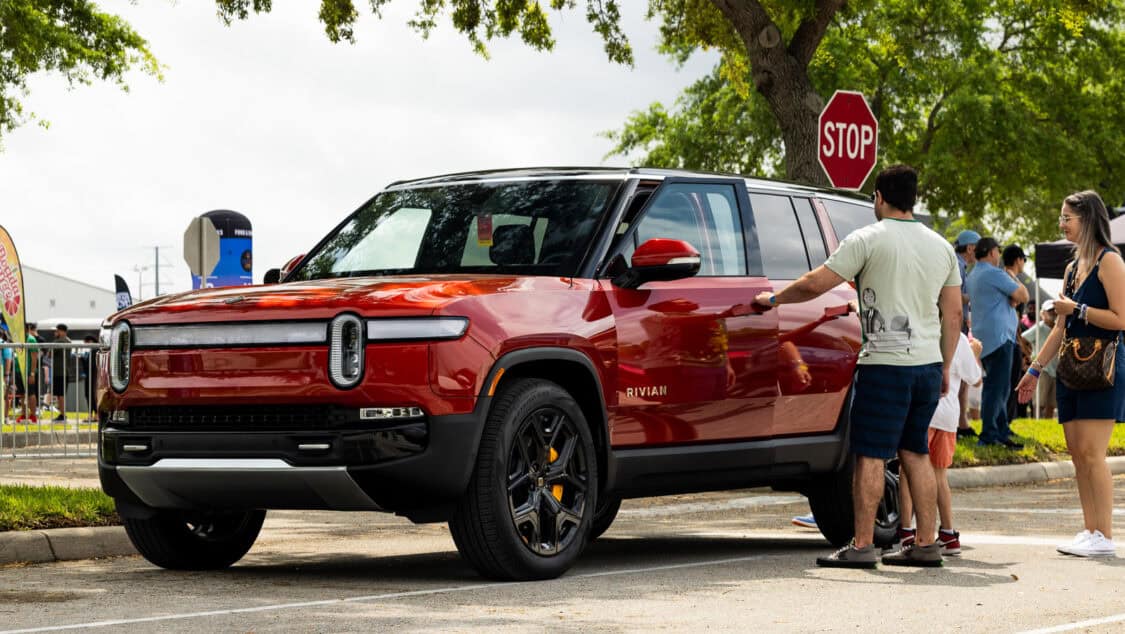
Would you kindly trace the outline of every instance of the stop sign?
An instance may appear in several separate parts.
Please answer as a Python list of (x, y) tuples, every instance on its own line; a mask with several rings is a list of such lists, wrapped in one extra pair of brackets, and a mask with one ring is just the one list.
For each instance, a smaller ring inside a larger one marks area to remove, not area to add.
[(818, 130), (818, 159), (833, 187), (857, 190), (861, 188), (875, 165), (877, 154), (877, 140), (878, 124), (864, 96), (859, 92), (837, 90), (819, 115)]

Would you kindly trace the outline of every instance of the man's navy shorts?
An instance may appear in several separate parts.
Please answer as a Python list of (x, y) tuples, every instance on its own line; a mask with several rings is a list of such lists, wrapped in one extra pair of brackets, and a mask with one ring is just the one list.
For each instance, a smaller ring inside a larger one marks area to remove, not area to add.
[(853, 453), (861, 456), (884, 459), (892, 458), (900, 448), (919, 454), (928, 454), (928, 429), (941, 395), (942, 363), (919, 366), (858, 365), (851, 409), (851, 446)]

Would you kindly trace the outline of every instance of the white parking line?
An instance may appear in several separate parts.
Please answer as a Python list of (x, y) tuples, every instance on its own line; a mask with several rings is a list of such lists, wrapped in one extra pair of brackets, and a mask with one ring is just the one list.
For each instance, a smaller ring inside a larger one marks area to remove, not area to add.
[(1046, 628), (1025, 631), (1018, 634), (1047, 634), (1059, 632), (1063, 632), (1090, 627), (1118, 622), (1125, 621), (1125, 613), (1105, 617), (1064, 624)]
[[(1055, 515), (1061, 514), (1066, 515), (1077, 515), (1082, 514), (1082, 509), (1037, 509), (1015, 508), (981, 507), (955, 507), (953, 511), (976, 512), (1009, 513), (1044, 514)], [(1125, 510), (1121, 509), (1113, 509), (1113, 515), (1125, 515)]]
[[(190, 619), (195, 618), (273, 611), (354, 603), (395, 600), (404, 598), (453, 593), (503, 587), (518, 587), (524, 583), (488, 583), (352, 597), (348, 598), (265, 605), (245, 608), (205, 611), (124, 619), (107, 620), (63, 625), (0, 631), (0, 634), (16, 634), (36, 632), (47, 632)], [(670, 570), (739, 563), (766, 559), (766, 555), (749, 556), (706, 561), (607, 571), (571, 575), (552, 581), (562, 583), (570, 580), (612, 576), (649, 573)], [(543, 584), (552, 582), (536, 581), (527, 583)]]

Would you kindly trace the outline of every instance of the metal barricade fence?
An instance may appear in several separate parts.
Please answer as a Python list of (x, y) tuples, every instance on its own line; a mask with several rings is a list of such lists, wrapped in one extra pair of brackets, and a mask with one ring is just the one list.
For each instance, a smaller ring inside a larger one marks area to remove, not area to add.
[(3, 367), (0, 373), (0, 458), (47, 458), (96, 456), (98, 428), (96, 406), (97, 352), (101, 347), (98, 343), (16, 343), (0, 342), (0, 350), (3, 354)]

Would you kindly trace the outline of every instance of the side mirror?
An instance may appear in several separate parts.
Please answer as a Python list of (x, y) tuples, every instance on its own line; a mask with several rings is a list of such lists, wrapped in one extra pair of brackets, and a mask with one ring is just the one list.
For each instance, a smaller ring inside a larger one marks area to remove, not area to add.
[(273, 268), (266, 271), (263, 278), (263, 284), (274, 284), (279, 283), (280, 279), (280, 272), (281, 272), (279, 268)]
[(614, 284), (626, 288), (636, 288), (649, 281), (669, 281), (693, 276), (699, 272), (701, 264), (700, 253), (686, 241), (660, 238), (653, 238), (640, 245), (633, 254), (630, 268), (612, 279)]
[(291, 271), (297, 267), (304, 258), (305, 254), (300, 254), (295, 256), (286, 262), (281, 268), (279, 272), (279, 277), (278, 281), (285, 278)]

